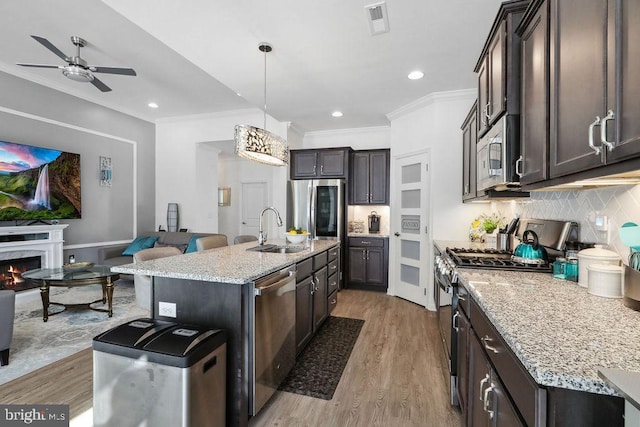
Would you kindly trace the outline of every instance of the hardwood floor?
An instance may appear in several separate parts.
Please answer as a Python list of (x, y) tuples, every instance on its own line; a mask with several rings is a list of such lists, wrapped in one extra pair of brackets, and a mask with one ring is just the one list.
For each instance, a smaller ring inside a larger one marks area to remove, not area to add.
[[(462, 426), (460, 412), (448, 404), (448, 378), (445, 374), (444, 358), (438, 333), (435, 314), (409, 302), (377, 292), (345, 290), (339, 294), (339, 303), (332, 315), (364, 319), (365, 323), (332, 400), (328, 401), (279, 391), (255, 418), (250, 420), (250, 426)], [(0, 403), (58, 403), (69, 404), (72, 418), (92, 407), (92, 349), (87, 349), (0, 387)]]
[(328, 401), (279, 391), (255, 418), (250, 421), (251, 426), (462, 426), (462, 419), (459, 411), (449, 405), (448, 396), (448, 378), (445, 374), (443, 350), (440, 341), (435, 314), (402, 299), (375, 292), (344, 290), (339, 295), (339, 302), (332, 315), (364, 319), (365, 323), (332, 400)]

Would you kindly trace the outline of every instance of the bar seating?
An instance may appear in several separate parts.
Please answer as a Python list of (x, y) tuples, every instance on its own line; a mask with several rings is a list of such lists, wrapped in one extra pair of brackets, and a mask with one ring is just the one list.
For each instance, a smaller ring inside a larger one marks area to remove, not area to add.
[(210, 236), (200, 238), (196, 240), (197, 252), (201, 252), (210, 249), (223, 247), (228, 246), (227, 236), (222, 234)]

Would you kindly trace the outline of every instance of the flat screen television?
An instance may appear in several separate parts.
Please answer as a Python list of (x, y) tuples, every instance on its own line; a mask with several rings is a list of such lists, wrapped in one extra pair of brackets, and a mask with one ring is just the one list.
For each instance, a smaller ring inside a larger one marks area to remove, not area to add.
[(81, 192), (80, 155), (56, 150), (9, 142), (0, 141), (0, 221), (17, 220), (37, 220), (72, 219), (81, 217)]

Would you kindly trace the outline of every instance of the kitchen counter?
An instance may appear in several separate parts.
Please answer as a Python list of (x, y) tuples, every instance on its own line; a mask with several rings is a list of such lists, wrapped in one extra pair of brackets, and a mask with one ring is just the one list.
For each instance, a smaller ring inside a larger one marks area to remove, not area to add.
[[(558, 279), (547, 273), (537, 273), (457, 268), (458, 277), (502, 336), (510, 348), (537, 383), (541, 385), (616, 396), (621, 395), (598, 375), (598, 368), (609, 368), (640, 372), (640, 313), (625, 307), (620, 299), (610, 299), (592, 295), (575, 282)], [(483, 248), (485, 244), (466, 241), (440, 241), (433, 242), (442, 252), (447, 247), (470, 248)]]
[(588, 294), (586, 289), (573, 282), (553, 278), (551, 274), (472, 269), (457, 269), (461, 282), (470, 292), (511, 349), (538, 384), (542, 385), (595, 393), (620, 396), (618, 392), (599, 377), (598, 367), (640, 371), (640, 313), (625, 307), (620, 299), (609, 299)]
[[(296, 253), (266, 253), (246, 250), (257, 245), (257, 241), (218, 248), (199, 253), (191, 253), (147, 261), (143, 262), (112, 267), (112, 271), (122, 273), (191, 280), (236, 284), (242, 284), (249, 283), (259, 278), (284, 268), (299, 261), (338, 245), (339, 241), (329, 240), (310, 240), (306, 249)], [(287, 242), (283, 239), (268, 240), (267, 244), (285, 245)]]
[(388, 238), (389, 236), (388, 234), (376, 233), (358, 233), (350, 232), (349, 234), (348, 232), (348, 237), (363, 237), (372, 238), (370, 237), (377, 238)]

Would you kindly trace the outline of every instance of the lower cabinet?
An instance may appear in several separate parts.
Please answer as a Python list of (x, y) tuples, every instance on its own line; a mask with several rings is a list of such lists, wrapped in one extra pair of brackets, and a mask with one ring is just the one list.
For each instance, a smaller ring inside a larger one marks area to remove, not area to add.
[(459, 310), (456, 323), (458, 334), (458, 389), (465, 425), (469, 427), (488, 426), (602, 426), (624, 426), (624, 399), (617, 397), (538, 385), (508, 346), (473, 298), (466, 297), (459, 306), (467, 310), (468, 322), (464, 311)]
[(337, 283), (338, 271), (330, 275), (329, 274), (333, 261), (329, 262), (329, 250), (299, 262), (296, 266), (297, 271), (296, 300), (296, 351), (298, 355), (311, 339), (328, 316), (331, 301), (335, 299), (334, 306), (337, 302)]
[(361, 288), (375, 290), (386, 291), (388, 284), (388, 238), (382, 238), (350, 237), (348, 249), (348, 286), (352, 288)]

